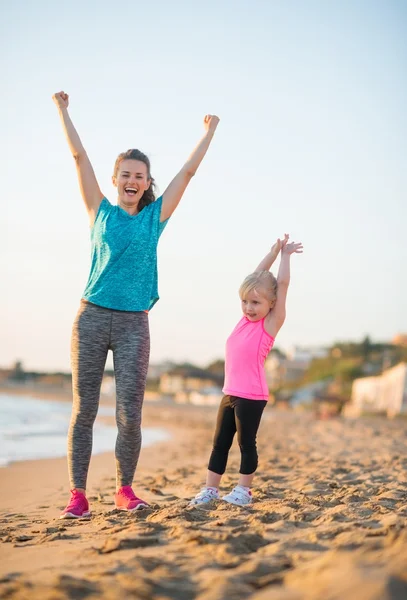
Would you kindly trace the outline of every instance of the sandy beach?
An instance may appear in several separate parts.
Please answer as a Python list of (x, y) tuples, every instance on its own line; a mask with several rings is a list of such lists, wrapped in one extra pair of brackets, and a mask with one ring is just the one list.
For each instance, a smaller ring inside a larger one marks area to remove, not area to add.
[[(151, 503), (151, 508), (130, 515), (114, 510), (114, 453), (97, 455), (92, 458), (88, 489), (93, 515), (92, 520), (62, 521), (56, 519), (68, 496), (66, 459), (18, 462), (0, 470), (1, 491), (0, 520), (0, 596), (4, 598), (57, 600), (65, 598), (219, 600), (251, 598), (258, 600), (301, 600), (322, 599), (370, 600), (407, 599), (407, 421), (374, 419), (317, 421), (312, 415), (286, 412), (267, 407), (259, 436), (260, 462), (254, 488), (255, 503), (249, 508), (233, 507), (219, 500), (203, 507), (187, 506), (204, 481), (216, 410), (145, 403), (144, 425), (164, 427), (173, 434), (171, 440), (143, 449), (135, 481), (135, 491)], [(222, 487), (226, 493), (237, 480), (238, 452), (234, 446)]]

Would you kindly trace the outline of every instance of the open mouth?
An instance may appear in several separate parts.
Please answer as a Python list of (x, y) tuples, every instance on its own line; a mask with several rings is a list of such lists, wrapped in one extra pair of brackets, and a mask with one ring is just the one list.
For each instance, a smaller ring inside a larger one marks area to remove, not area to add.
[(132, 197), (136, 196), (136, 195), (138, 191), (136, 188), (128, 187), (124, 190), (128, 196)]

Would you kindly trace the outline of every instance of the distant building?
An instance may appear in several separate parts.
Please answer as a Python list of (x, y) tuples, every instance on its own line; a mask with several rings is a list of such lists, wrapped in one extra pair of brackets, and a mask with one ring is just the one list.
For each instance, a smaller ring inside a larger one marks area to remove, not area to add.
[(407, 347), (407, 334), (403, 334), (401, 333), (399, 334), (398, 334), (393, 338), (391, 343), (394, 345), (405, 347)]
[(270, 353), (265, 362), (266, 381), (270, 389), (274, 390), (280, 387), (285, 383), (297, 381), (302, 378), (309, 365), (309, 361), (297, 360), (293, 360), (283, 357), (276, 353)]
[(194, 391), (201, 391), (207, 388), (219, 387), (223, 382), (219, 376), (199, 368), (187, 365), (189, 366), (178, 366), (161, 375), (159, 388), (161, 393), (165, 395), (174, 395), (180, 393), (188, 393)]
[(191, 404), (201, 406), (217, 406), (220, 402), (223, 396), (221, 388), (215, 387), (210, 387), (208, 388), (204, 388), (199, 391), (180, 391), (175, 394), (174, 399), (175, 403), (180, 404)]
[(209, 388), (205, 388), (199, 392), (195, 391), (189, 393), (189, 400), (191, 404), (197, 405), (210, 406), (217, 406), (220, 402), (223, 396), (221, 388), (217, 387), (213, 387)]
[(13, 370), (11, 369), (6, 369), (2, 368), (1, 370), (0, 368), (0, 383), (3, 383), (8, 381), (11, 377), (13, 373)]
[(308, 347), (294, 346), (287, 351), (287, 358), (293, 362), (306, 364), (308, 366), (313, 359), (319, 359), (326, 358), (329, 354), (329, 349), (322, 347)]
[(149, 364), (147, 376), (147, 380), (159, 380), (162, 374), (170, 371), (175, 368), (175, 364), (170, 361), (164, 361), (164, 362), (152, 364)]
[(389, 417), (393, 417), (399, 414), (407, 414), (407, 363), (399, 363), (399, 364), (383, 372), (382, 375), (355, 379), (352, 386), (351, 401), (347, 406), (344, 413), (347, 416), (358, 416), (363, 413), (384, 413)]
[(314, 359), (327, 357), (329, 354), (329, 350), (325, 348), (315, 347), (304, 347), (294, 346), (287, 352), (286, 357), (272, 350), (265, 362), (265, 369), (267, 382), (270, 389), (275, 390), (287, 383), (291, 383), (302, 379), (310, 364)]

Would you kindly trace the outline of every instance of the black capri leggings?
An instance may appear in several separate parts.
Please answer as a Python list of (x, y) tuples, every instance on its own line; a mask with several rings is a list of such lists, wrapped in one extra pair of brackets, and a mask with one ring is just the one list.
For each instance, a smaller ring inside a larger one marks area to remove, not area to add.
[(218, 474), (224, 474), (226, 467), (229, 453), (236, 431), (241, 454), (240, 474), (249, 475), (256, 471), (258, 463), (258, 457), (256, 443), (256, 437), (263, 411), (267, 403), (267, 400), (253, 400), (227, 395), (222, 399), (219, 407), (212, 451), (207, 469)]

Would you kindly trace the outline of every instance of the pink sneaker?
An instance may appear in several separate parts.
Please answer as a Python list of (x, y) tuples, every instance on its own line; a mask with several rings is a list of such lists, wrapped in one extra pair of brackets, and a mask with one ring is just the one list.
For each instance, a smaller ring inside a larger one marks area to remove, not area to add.
[(131, 486), (122, 486), (115, 495), (115, 505), (117, 509), (131, 512), (143, 508), (148, 508), (149, 506), (146, 502), (137, 497), (132, 490)]
[(61, 514), (60, 519), (82, 518), (86, 518), (91, 516), (88, 501), (85, 495), (77, 490), (73, 489), (71, 492), (71, 496), (70, 501), (67, 506)]

